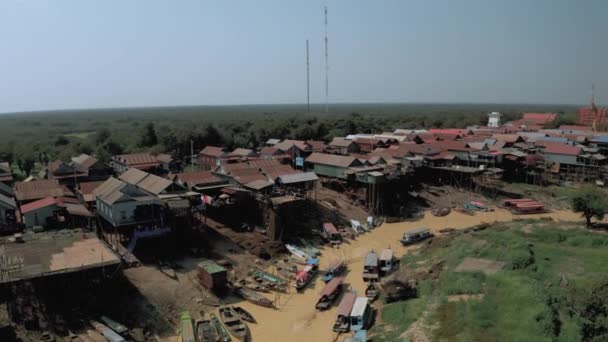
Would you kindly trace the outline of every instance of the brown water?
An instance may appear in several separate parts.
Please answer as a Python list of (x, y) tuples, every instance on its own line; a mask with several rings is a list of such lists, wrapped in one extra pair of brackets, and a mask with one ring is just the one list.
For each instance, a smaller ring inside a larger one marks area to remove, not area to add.
[[(351, 286), (358, 294), (363, 295), (366, 287), (361, 277), (364, 257), (372, 248), (379, 253), (384, 248), (391, 247), (398, 258), (415, 246), (402, 247), (399, 240), (407, 230), (419, 227), (427, 227), (436, 233), (440, 229), (448, 227), (457, 228), (465, 228), (485, 222), (503, 221), (510, 221), (517, 217), (528, 218), (551, 217), (555, 220), (570, 221), (581, 221), (580, 214), (576, 214), (570, 211), (558, 211), (548, 214), (516, 216), (505, 210), (499, 209), (493, 212), (477, 213), (474, 217), (454, 212), (444, 217), (436, 217), (427, 212), (423, 219), (414, 222), (386, 223), (370, 232), (363, 234), (346, 244), (342, 244), (339, 248), (325, 247), (321, 249), (320, 266), (321, 272), (335, 259), (342, 258), (348, 262), (348, 268), (344, 282), (346, 286)], [(260, 307), (247, 302), (240, 304), (256, 318), (259, 324), (249, 324), (253, 341), (260, 342), (320, 342), (340, 340), (332, 330), (336, 312), (337, 302), (327, 311), (321, 312), (315, 311), (315, 304), (318, 298), (318, 293), (323, 289), (324, 283), (319, 275), (302, 293), (296, 293), (294, 288), (289, 294), (282, 294), (278, 299), (278, 310)], [(274, 294), (268, 294), (268, 298), (275, 299)]]

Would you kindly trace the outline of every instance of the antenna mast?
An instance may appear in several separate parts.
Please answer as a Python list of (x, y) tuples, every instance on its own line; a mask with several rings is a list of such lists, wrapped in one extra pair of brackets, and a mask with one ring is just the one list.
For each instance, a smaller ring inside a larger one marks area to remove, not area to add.
[(306, 62), (307, 82), (307, 111), (309, 114), (310, 110), (310, 86), (309, 67), (309, 42), (310, 41), (306, 40)]
[(328, 72), (329, 68), (328, 63), (328, 45), (327, 28), (328, 24), (327, 15), (327, 6), (324, 7), (325, 21), (325, 37), (324, 41), (325, 45), (325, 86), (325, 111), (327, 114), (328, 110)]

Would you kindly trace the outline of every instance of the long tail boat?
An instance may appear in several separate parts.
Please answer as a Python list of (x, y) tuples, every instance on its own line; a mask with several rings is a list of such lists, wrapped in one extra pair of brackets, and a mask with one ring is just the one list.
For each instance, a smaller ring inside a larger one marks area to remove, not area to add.
[(178, 341), (183, 342), (197, 342), (196, 338), (192, 319), (188, 311), (183, 311), (180, 316), (180, 331)]
[(318, 256), (321, 254), (320, 250), (313, 245), (310, 241), (306, 240), (307, 239), (300, 238), (299, 240), (304, 248), (305, 249), (309, 252), (309, 255), (314, 256)]
[(218, 342), (220, 338), (220, 335), (217, 329), (212, 322), (208, 319), (203, 319), (197, 323), (196, 329), (199, 342)]
[(215, 314), (211, 313), (210, 316), (212, 325), (216, 328), (219, 333), (220, 337), (219, 341), (224, 342), (232, 342), (232, 339), (229, 332), (228, 331), (220, 321)]
[(246, 310), (241, 307), (237, 306), (232, 306), (233, 310), (244, 320), (251, 323), (257, 323), (254, 317)]
[(287, 249), (295, 258), (300, 259), (305, 261), (310, 258), (310, 255), (304, 251), (294, 245), (286, 244), (285, 246)]
[(260, 306), (272, 308), (274, 306), (273, 302), (269, 299), (251, 290), (241, 287), (235, 289), (235, 293), (246, 300), (252, 303)]
[(246, 341), (249, 334), (249, 330), (246, 324), (242, 320), (240, 316), (233, 310), (231, 306), (227, 306), (221, 307), (219, 309), (220, 318), (225, 327), (227, 328), (231, 335), (240, 341)]
[(261, 270), (253, 270), (250, 274), (255, 280), (263, 285), (268, 287), (270, 289), (283, 292), (287, 291), (287, 282), (283, 279), (279, 277), (263, 271)]
[(302, 270), (297, 273), (296, 278), (295, 286), (298, 291), (301, 290), (309, 284), (313, 278), (317, 275), (318, 271), (318, 265), (314, 264), (310, 265), (308, 265)]
[(245, 278), (247, 279), (242, 279), (238, 282), (240, 286), (244, 287), (251, 290), (261, 292), (269, 292), (271, 291), (267, 287), (263, 285), (251, 278)]

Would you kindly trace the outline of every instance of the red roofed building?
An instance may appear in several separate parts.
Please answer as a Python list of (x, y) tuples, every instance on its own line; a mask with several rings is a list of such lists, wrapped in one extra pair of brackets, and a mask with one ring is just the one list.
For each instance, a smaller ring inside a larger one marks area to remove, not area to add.
[(208, 170), (213, 169), (218, 166), (221, 160), (227, 155), (226, 150), (222, 147), (211, 146), (207, 146), (199, 152), (199, 164), (203, 169)]
[(523, 116), (523, 120), (526, 124), (541, 125), (545, 125), (549, 123), (554, 121), (557, 117), (557, 113), (524, 113)]
[(449, 128), (447, 129), (429, 129), (429, 133), (434, 134), (453, 134), (461, 136), (466, 136), (469, 132), (468, 130), (464, 129)]

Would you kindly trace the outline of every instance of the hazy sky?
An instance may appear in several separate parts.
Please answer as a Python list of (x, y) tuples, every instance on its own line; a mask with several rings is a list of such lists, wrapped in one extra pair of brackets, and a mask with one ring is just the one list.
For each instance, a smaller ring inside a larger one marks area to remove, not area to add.
[(591, 84), (595, 81), (598, 103), (608, 103), (608, 0), (482, 0), (308, 1), (102, 0), (0, 0), (0, 112), (72, 108), (214, 104), (301, 103), (306, 102), (305, 40), (310, 39), (311, 83), (311, 102), (324, 102), (323, 41), (323, 4), (329, 7), (330, 102), (422, 102), (587, 103)]

